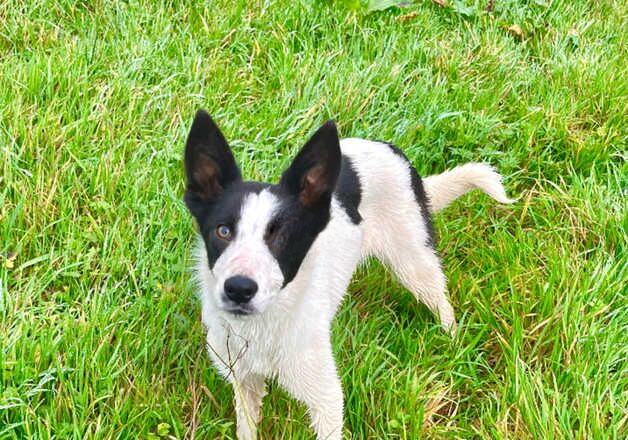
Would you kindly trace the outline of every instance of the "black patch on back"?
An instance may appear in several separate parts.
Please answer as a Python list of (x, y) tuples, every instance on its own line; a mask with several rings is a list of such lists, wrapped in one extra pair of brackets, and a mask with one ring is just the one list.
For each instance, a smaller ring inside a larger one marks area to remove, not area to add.
[(435, 233), (430, 213), (428, 208), (429, 204), (429, 199), (428, 199), (423, 186), (421, 178), (415, 168), (407, 157), (399, 148), (392, 144), (384, 142), (383, 143), (389, 147), (392, 152), (403, 159), (408, 164), (411, 180), (411, 184), (415, 197), (416, 202), (420, 206), (420, 210), (425, 224), (428, 235), (428, 243), (433, 249), (435, 246)]
[(200, 212), (204, 213), (200, 216), (196, 217), (200, 232), (205, 244), (210, 268), (213, 269), (215, 263), (222, 253), (228, 247), (229, 242), (221, 239), (215, 235), (217, 225), (225, 225), (230, 228), (234, 237), (237, 232), (237, 228), (240, 218), (242, 204), (247, 195), (254, 193), (258, 193), (264, 189), (270, 187), (269, 184), (254, 182), (245, 182), (239, 181), (225, 187), (215, 202), (209, 203)]
[(310, 248), (320, 232), (325, 228), (330, 218), (330, 207), (329, 203), (309, 209), (299, 202), (298, 194), (291, 193), (280, 185), (271, 186), (271, 190), (280, 200), (280, 206), (277, 213), (269, 223), (264, 238), (271, 253), (276, 259), (284, 277), (284, 287), (293, 280)]
[(343, 155), (341, 161), (341, 169), (334, 193), (340, 204), (354, 224), (361, 224), (362, 218), (358, 210), (361, 200), (361, 185), (357, 174), (350, 159)]

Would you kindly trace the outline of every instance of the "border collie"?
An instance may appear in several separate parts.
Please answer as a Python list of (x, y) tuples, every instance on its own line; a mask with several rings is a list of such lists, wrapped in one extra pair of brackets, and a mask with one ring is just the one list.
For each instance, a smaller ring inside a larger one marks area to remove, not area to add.
[(198, 225), (200, 236), (196, 271), (202, 304), (202, 320), (207, 329), (208, 352), (218, 370), (234, 387), (238, 439), (255, 439), (267, 378), (274, 378), (297, 399), (306, 404), (317, 439), (341, 439), (343, 430), (343, 395), (330, 344), (330, 326), (357, 265), (366, 257), (375, 256), (393, 271), (406, 288), (436, 315), (446, 331), (453, 332), (455, 325), (454, 313), (446, 293), (446, 280), (435, 247), (431, 215), (473, 188), (479, 188), (499, 202), (509, 203), (498, 173), (486, 164), (470, 163), (422, 180), (402, 151), (389, 144), (354, 138), (340, 140), (334, 121), (328, 121), (317, 130), (283, 173), (278, 184), (244, 181), (228, 144), (215, 123), (205, 111), (199, 110), (191, 127), (185, 150), (186, 191), (183, 199)]

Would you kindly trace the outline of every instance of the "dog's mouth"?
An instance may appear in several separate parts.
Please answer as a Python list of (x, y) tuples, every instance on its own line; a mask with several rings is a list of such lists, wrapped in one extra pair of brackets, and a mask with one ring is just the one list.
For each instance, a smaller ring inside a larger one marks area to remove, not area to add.
[(243, 304), (225, 303), (223, 302), (222, 307), (221, 305), (222, 310), (231, 314), (238, 316), (247, 316), (257, 314), (257, 310), (252, 307), (248, 305)]

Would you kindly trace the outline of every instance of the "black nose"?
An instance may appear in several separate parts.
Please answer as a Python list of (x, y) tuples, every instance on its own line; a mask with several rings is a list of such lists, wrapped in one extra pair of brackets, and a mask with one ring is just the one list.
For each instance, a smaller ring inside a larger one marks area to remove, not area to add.
[(257, 283), (253, 280), (247, 277), (242, 276), (234, 276), (227, 279), (224, 284), (224, 291), (227, 297), (234, 302), (240, 304), (247, 303), (254, 296), (258, 289)]

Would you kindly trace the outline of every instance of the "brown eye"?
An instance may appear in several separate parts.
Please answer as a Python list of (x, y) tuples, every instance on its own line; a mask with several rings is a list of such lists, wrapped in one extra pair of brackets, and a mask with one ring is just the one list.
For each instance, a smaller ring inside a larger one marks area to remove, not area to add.
[(285, 235), (281, 230), (281, 224), (277, 221), (273, 221), (268, 227), (266, 232), (265, 239), (267, 243), (271, 249), (279, 250), (285, 243)]
[(278, 234), (272, 241), (271, 245), (276, 249), (281, 249), (284, 245), (286, 241), (285, 236), (282, 234)]
[(228, 226), (224, 225), (218, 225), (215, 231), (217, 237), (223, 240), (230, 241), (232, 238), (232, 232), (230, 228)]
[(267, 230), (267, 237), (273, 237), (277, 231), (278, 230), (278, 226), (277, 223), (274, 222), (270, 224)]

